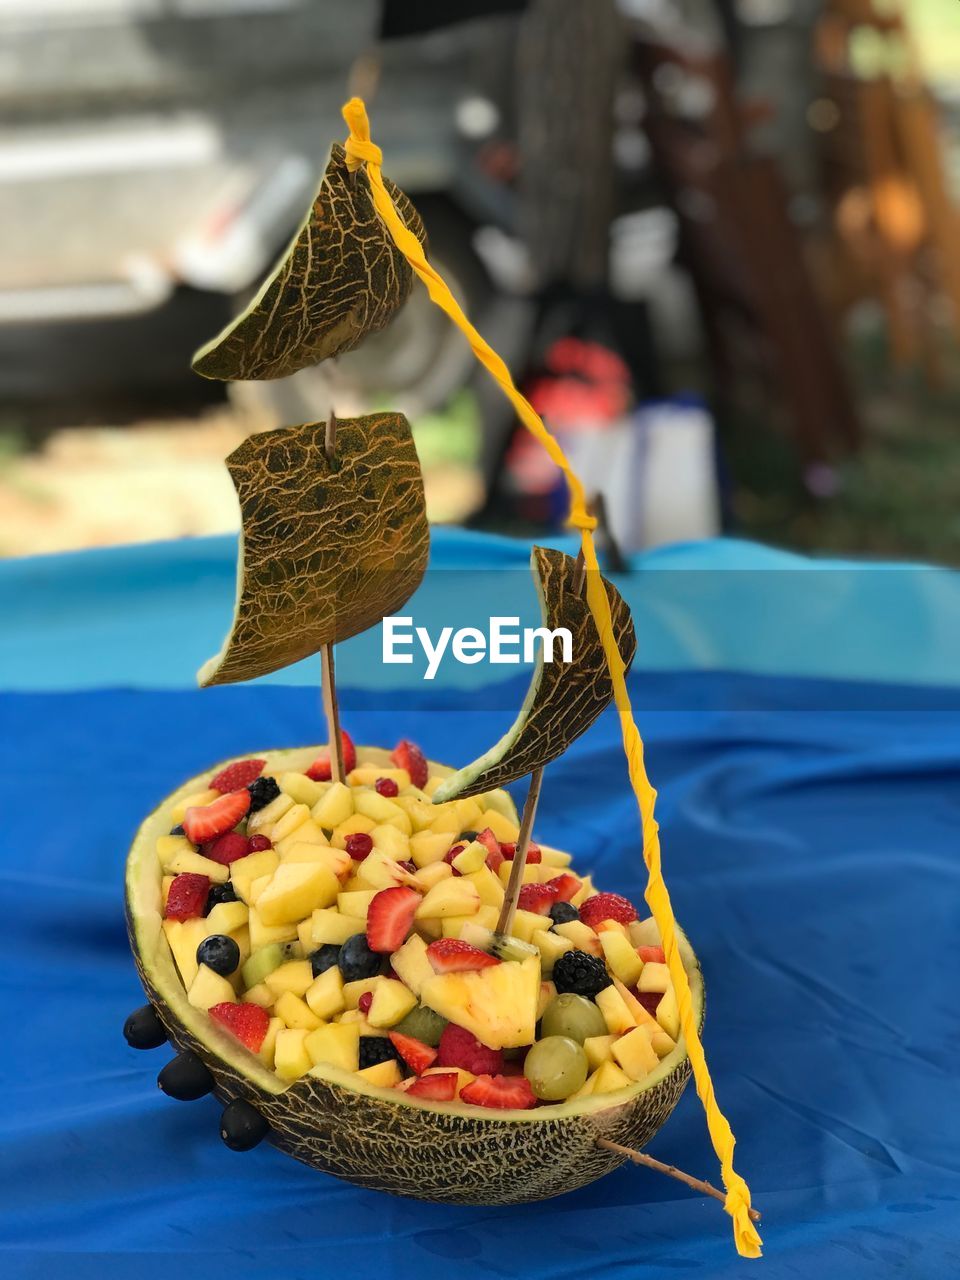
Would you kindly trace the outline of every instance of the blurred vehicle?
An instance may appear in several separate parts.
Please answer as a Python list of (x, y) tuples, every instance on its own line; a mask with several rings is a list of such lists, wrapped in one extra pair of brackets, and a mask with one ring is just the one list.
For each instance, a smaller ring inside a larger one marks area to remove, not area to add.
[[(0, 387), (8, 401), (94, 396), (106, 390), (154, 391), (183, 382), (191, 351), (216, 330), (273, 265), (313, 196), (330, 140), (345, 133), (340, 113), (352, 68), (363, 70), (380, 32), (381, 4), (369, 0), (0, 0), (0, 244)], [(473, 246), (474, 231), (491, 213), (478, 205), (469, 157), (499, 123), (510, 84), (515, 20), (505, 15), (379, 46), (372, 113), (392, 178), (414, 198), (427, 224), (432, 256), (472, 314), (482, 318), (494, 299), (489, 277)], [(396, 323), (337, 366), (338, 396), (391, 397), (416, 413), (442, 405), (473, 373), (467, 347), (419, 290)], [(299, 376), (268, 389), (288, 421), (325, 406), (319, 384)]]

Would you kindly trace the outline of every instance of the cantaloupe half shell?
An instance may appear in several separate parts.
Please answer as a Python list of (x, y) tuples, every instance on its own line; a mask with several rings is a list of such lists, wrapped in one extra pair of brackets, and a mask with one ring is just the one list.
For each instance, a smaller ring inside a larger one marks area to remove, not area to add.
[[(272, 1143), (298, 1160), (360, 1186), (436, 1202), (472, 1204), (506, 1204), (540, 1200), (580, 1187), (621, 1165), (623, 1158), (595, 1143), (602, 1136), (632, 1147), (645, 1146), (672, 1113), (691, 1072), (683, 1040), (647, 1079), (617, 1093), (523, 1111), (498, 1111), (459, 1104), (422, 1104), (397, 1091), (370, 1086), (352, 1074), (326, 1065), (288, 1086), (204, 1013), (189, 1005), (161, 926), (161, 872), (155, 849), (157, 838), (169, 830), (169, 811), (176, 801), (200, 789), (221, 763), (185, 783), (149, 816), (136, 834), (126, 865), (126, 911), (130, 942), (144, 989), (177, 1049), (195, 1051), (211, 1071), (219, 1100), (246, 1099), (270, 1122)], [(682, 933), (680, 943), (698, 1019), (703, 1018), (704, 990), (698, 961)], [(290, 770), (304, 770), (317, 755), (318, 747), (259, 753)], [(359, 763), (389, 763), (387, 750), (359, 747)], [(453, 770), (431, 763), (431, 774), (451, 774)], [(215, 1119), (210, 1115), (211, 1141), (215, 1141)]]

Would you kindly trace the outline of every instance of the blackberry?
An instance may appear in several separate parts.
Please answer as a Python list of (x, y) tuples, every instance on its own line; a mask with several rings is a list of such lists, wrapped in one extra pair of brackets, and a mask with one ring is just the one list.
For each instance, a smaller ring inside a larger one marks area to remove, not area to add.
[(359, 1043), (359, 1069), (363, 1069), (392, 1059), (402, 1063), (402, 1059), (390, 1039), (384, 1036), (361, 1036)]
[(562, 901), (553, 904), (549, 911), (550, 917), (555, 925), (579, 920), (579, 914), (578, 909), (568, 902)]
[(261, 776), (249, 784), (246, 788), (250, 796), (250, 807), (249, 812), (255, 812), (268, 804), (280, 794), (280, 788), (275, 779), (269, 776)]
[(209, 915), (212, 909), (218, 905), (239, 900), (233, 885), (230, 881), (222, 884), (213, 884), (208, 893), (204, 912), (205, 916)]
[(341, 947), (334, 944), (325, 944), (313, 952), (307, 957), (311, 962), (313, 977), (317, 978), (328, 969), (338, 964)]
[(558, 994), (570, 992), (592, 999), (601, 991), (612, 984), (603, 961), (594, 956), (579, 950), (571, 950), (560, 956), (554, 964), (553, 979)]

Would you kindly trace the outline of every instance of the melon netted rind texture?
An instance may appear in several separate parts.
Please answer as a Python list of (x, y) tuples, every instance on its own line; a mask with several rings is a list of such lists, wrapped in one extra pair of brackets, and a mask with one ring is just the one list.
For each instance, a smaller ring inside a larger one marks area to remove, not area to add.
[[(384, 327), (410, 294), (414, 274), (375, 210), (366, 170), (349, 173), (343, 147), (335, 143), (314, 202), (286, 253), (246, 310), (193, 356), (193, 370), (207, 378), (223, 380), (264, 380), (284, 377), (354, 348), (366, 335)], [(385, 183), (404, 225), (425, 244), (423, 223), (408, 197), (386, 178)]]
[(421, 583), (429, 555), (429, 535), (422, 476), (408, 420), (400, 413), (379, 413), (338, 421), (334, 461), (326, 456), (324, 422), (286, 427), (251, 435), (228, 456), (227, 465), (239, 499), (242, 526), (235, 610), (230, 632), (220, 652), (202, 667), (198, 679), (203, 686), (254, 679), (293, 664), (318, 652), (322, 645), (341, 642), (372, 627), (402, 607)]
[[(141, 878), (147, 876), (156, 836), (164, 830), (163, 817), (173, 800), (171, 796), (142, 828), (131, 851), (128, 874), (127, 921), (131, 945), (143, 987), (176, 1049), (196, 1052), (212, 1072), (215, 1094), (223, 1103), (240, 1097), (255, 1107), (271, 1124), (270, 1140), (281, 1150), (312, 1167), (369, 1189), (443, 1203), (508, 1204), (542, 1200), (583, 1186), (622, 1164), (623, 1158), (595, 1144), (599, 1136), (633, 1147), (644, 1146), (670, 1116), (690, 1076), (689, 1063), (681, 1043), (649, 1086), (580, 1104), (504, 1113), (449, 1104), (421, 1105), (403, 1095), (339, 1079), (306, 1076), (288, 1088), (206, 1017), (189, 1006), (160, 932), (136, 908), (142, 897)], [(702, 1022), (703, 991), (697, 959), (680, 935), (695, 1001)], [(290, 753), (290, 768), (305, 767), (318, 748)], [(387, 752), (360, 748), (360, 762), (385, 762)], [(201, 786), (207, 773), (178, 789), (183, 796)], [(159, 932), (159, 951), (151, 958), (148, 940)], [(450, 772), (432, 764), (431, 772)]]
[[(555, 644), (553, 662), (545, 663), (540, 653), (525, 700), (513, 725), (488, 751), (452, 775), (433, 795), (437, 803), (470, 796), (509, 784), (558, 758), (591, 725), (612, 700), (612, 684), (593, 616), (585, 598), (577, 560), (559, 551), (534, 546), (531, 557), (531, 565), (546, 629), (567, 628), (571, 634), (571, 663), (561, 663), (559, 649)], [(630, 667), (636, 650), (636, 636), (630, 610), (612, 583), (603, 579), (610, 607), (615, 640), (627, 671)]]

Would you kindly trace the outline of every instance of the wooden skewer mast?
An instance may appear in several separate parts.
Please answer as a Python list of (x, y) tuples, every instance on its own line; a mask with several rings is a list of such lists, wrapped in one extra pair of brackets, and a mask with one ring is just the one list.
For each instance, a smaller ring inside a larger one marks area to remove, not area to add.
[[(336, 686), (333, 643), (321, 645), (320, 652), (323, 708), (327, 726), (332, 782), (343, 782), (345, 778), (342, 743)], [(332, 462), (335, 456), (337, 419), (332, 408), (326, 424), (325, 441), (325, 451), (328, 461)]]

